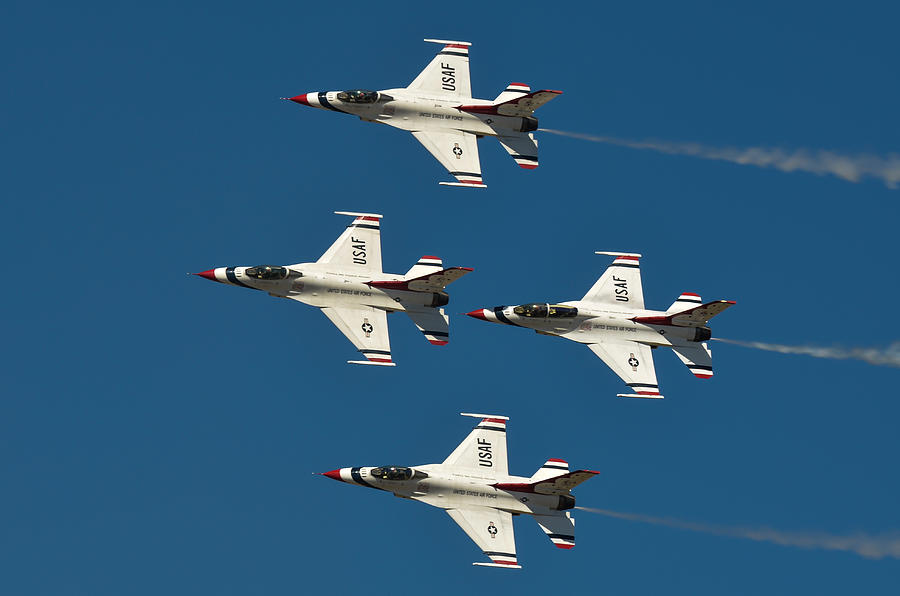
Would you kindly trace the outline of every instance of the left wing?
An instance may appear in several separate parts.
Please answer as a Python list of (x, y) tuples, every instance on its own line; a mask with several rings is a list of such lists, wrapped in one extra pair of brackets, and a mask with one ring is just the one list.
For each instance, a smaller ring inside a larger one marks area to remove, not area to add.
[(477, 139), (474, 134), (452, 129), (436, 131), (416, 131), (411, 134), (457, 179), (457, 183), (439, 182), (443, 185), (461, 186), (481, 188), (487, 187), (483, 184), (478, 150)]
[(644, 306), (639, 261), (641, 254), (598, 251), (594, 254), (612, 255), (617, 257), (582, 299), (582, 301), (611, 306), (619, 306), (632, 310), (642, 310)]
[(481, 419), (469, 434), (444, 461), (443, 465), (454, 466), (496, 478), (505, 478), (508, 474), (506, 431), (506, 423), (508, 417), (496, 415), (463, 413), (462, 415)]
[(354, 364), (373, 364), (387, 366), (395, 366), (392, 361), (386, 312), (372, 307), (362, 306), (357, 308), (337, 307), (325, 307), (320, 309), (367, 359), (366, 361), (347, 361)]
[(473, 506), (459, 509), (446, 509), (448, 514), (492, 561), (492, 563), (472, 563), (476, 565), (512, 568), (521, 568), (517, 561), (512, 513), (488, 507)]
[(342, 268), (354, 270), (364, 273), (382, 273), (382, 266), (380, 236), (380, 220), (383, 216), (379, 214), (344, 212), (335, 212), (335, 214), (355, 216), (354, 220), (324, 254), (318, 259), (317, 263), (333, 264)]
[(469, 71), (469, 51), (470, 42), (429, 39), (425, 39), (426, 42), (439, 43), (445, 44), (442, 49), (407, 88), (463, 99), (472, 99)]
[(631, 341), (613, 340), (588, 345), (588, 347), (628, 385), (633, 389), (634, 393), (630, 394), (618, 394), (619, 397), (662, 398), (657, 381), (651, 348), (646, 345)]

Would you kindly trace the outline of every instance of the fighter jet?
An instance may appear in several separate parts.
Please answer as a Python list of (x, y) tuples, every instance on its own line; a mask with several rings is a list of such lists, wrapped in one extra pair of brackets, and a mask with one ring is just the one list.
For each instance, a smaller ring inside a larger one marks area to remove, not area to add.
[(367, 360), (352, 360), (348, 363), (393, 366), (386, 314), (398, 311), (405, 312), (430, 343), (436, 345), (446, 345), (449, 340), (449, 318), (441, 307), (448, 304), (449, 297), (445, 290), (447, 285), (473, 270), (465, 267), (444, 268), (440, 257), (424, 256), (404, 275), (383, 273), (382, 268), (380, 233), (381, 214), (346, 212), (334, 212), (354, 217), (353, 221), (324, 254), (314, 263), (303, 263), (285, 266), (263, 265), (252, 267), (221, 267), (194, 274), (212, 281), (263, 291), (272, 296), (294, 300), (317, 307), (350, 341)]
[(538, 120), (532, 116), (536, 109), (559, 95), (562, 91), (544, 90), (532, 92), (529, 86), (522, 83), (511, 83), (494, 100), (472, 99), (469, 72), (469, 42), (427, 39), (426, 42), (443, 44), (443, 48), (408, 87), (375, 91), (359, 89), (307, 93), (285, 99), (307, 106), (355, 115), (365, 121), (381, 123), (408, 131), (456, 178), (457, 182), (439, 182), (443, 185), (484, 188), (476, 139), (486, 136), (495, 136), (520, 167), (531, 170), (538, 166), (538, 144), (533, 133), (538, 127)]
[(719, 300), (704, 304), (698, 294), (685, 292), (665, 311), (645, 310), (639, 264), (640, 254), (599, 251), (595, 254), (616, 256), (614, 261), (581, 300), (558, 303), (535, 303), (475, 310), (466, 314), (481, 320), (533, 329), (540, 334), (562, 337), (586, 345), (614, 371), (634, 392), (616, 395), (620, 397), (661, 398), (651, 350), (661, 346), (670, 348), (695, 376), (706, 380), (713, 375), (711, 352), (706, 342), (711, 338), (711, 331), (707, 325), (711, 318), (733, 305), (735, 301)]
[(442, 463), (405, 467), (389, 466), (340, 468), (322, 474), (339, 481), (389, 492), (398, 497), (410, 499), (444, 509), (492, 562), (475, 562), (474, 565), (507, 568), (521, 568), (517, 559), (513, 523), (513, 515), (527, 514), (532, 516), (554, 545), (565, 550), (575, 546), (574, 519), (569, 511), (576, 505), (570, 490), (599, 473), (591, 470), (570, 471), (566, 460), (553, 458), (548, 460), (530, 477), (509, 476), (507, 464), (506, 426), (507, 416), (463, 413), (461, 415), (480, 419), (468, 436)]

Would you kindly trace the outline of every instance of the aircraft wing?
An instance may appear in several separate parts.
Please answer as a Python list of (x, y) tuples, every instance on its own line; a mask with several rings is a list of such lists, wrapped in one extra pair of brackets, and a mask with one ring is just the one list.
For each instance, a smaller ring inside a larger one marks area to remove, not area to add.
[(641, 255), (630, 253), (598, 252), (596, 254), (614, 255), (616, 258), (583, 298), (582, 301), (611, 306), (619, 306), (632, 310), (642, 310), (644, 306), (639, 261)]
[(445, 44), (442, 49), (407, 88), (464, 99), (472, 98), (469, 71), (469, 51), (470, 42), (426, 39), (425, 42), (440, 43)]
[(587, 345), (588, 347), (628, 385), (634, 390), (634, 394), (618, 394), (623, 397), (663, 398), (660, 394), (655, 371), (652, 352), (650, 346), (627, 340), (612, 340)]
[(497, 137), (502, 146), (516, 162), (521, 167), (527, 169), (534, 169), (538, 167), (538, 145), (533, 133), (519, 133), (514, 135), (502, 136)]
[(333, 264), (339, 267), (368, 274), (376, 273), (381, 275), (382, 269), (380, 234), (380, 220), (383, 215), (376, 214), (345, 212), (334, 212), (338, 214), (356, 216), (353, 221), (323, 255), (318, 259), (317, 263)]
[(464, 508), (446, 510), (449, 515), (490, 559), (493, 563), (472, 563), (475, 565), (514, 568), (521, 568), (517, 561), (512, 513), (488, 507), (481, 507), (473, 506)]
[(486, 476), (490, 476), (499, 478), (508, 476), (506, 432), (506, 425), (507, 417), (501, 416), (463, 413), (462, 415), (479, 418), (480, 420), (470, 433), (444, 461), (443, 464), (478, 472)]
[(429, 130), (412, 132), (413, 136), (459, 181), (455, 183), (440, 182), (440, 184), (481, 188), (486, 187), (483, 183), (476, 135), (458, 130)]
[(366, 361), (347, 361), (356, 364), (372, 364), (390, 366), (396, 365), (392, 362), (386, 311), (371, 307), (361, 306), (355, 308), (341, 307), (325, 307), (320, 309), (367, 359)]

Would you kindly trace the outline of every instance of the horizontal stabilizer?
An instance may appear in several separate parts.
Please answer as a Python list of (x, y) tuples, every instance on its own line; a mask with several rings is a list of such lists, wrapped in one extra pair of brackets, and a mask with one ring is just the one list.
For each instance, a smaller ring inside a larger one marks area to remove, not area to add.
[(449, 182), (441, 181), (438, 185), (453, 186), (463, 187), (480, 188), (487, 188), (487, 185), (483, 183), (465, 182)]
[(427, 255), (421, 257), (407, 272), (404, 276), (407, 279), (413, 279), (424, 275), (442, 270), (443, 266), (442, 260), (439, 257)]
[(696, 346), (673, 346), (673, 350), (678, 358), (688, 367), (692, 374), (700, 378), (707, 379), (713, 376), (711, 352), (706, 342)]
[(438, 292), (443, 291), (446, 286), (474, 270), (472, 268), (462, 267), (452, 267), (454, 268), (444, 269), (412, 279), (400, 280), (370, 281), (367, 285), (387, 290), (396, 290), (422, 292)]
[(641, 394), (635, 393), (633, 394), (617, 394), (617, 397), (630, 398), (656, 399), (662, 399), (665, 397), (660, 394)]
[(633, 321), (646, 324), (665, 325), (672, 325), (686, 327), (701, 327), (706, 325), (710, 319), (737, 303), (734, 301), (722, 300), (718, 300), (665, 316), (656, 316), (636, 317), (632, 319)]
[(570, 491), (578, 485), (591, 478), (600, 472), (589, 470), (578, 470), (572, 472), (530, 483), (498, 483), (491, 485), (500, 490), (541, 494), (548, 495), (568, 495)]
[(564, 460), (556, 458), (551, 458), (546, 461), (529, 480), (533, 483), (550, 478), (556, 477), (569, 472), (569, 464)]
[(562, 91), (545, 89), (525, 94), (500, 103), (481, 105), (463, 105), (457, 106), (458, 110), (476, 114), (489, 114), (516, 117), (527, 117), (532, 115), (536, 109), (558, 96)]
[(575, 545), (575, 520), (568, 511), (557, 515), (538, 515), (532, 516), (551, 541), (556, 547), (564, 549), (572, 549)]
[(701, 305), (703, 304), (702, 299), (699, 294), (688, 292), (683, 292), (676, 300), (666, 311), (669, 314), (679, 313)]
[(387, 366), (396, 366), (396, 363), (392, 362), (388, 362), (366, 361), (356, 361), (348, 360), (347, 363), (353, 364), (364, 365)]
[(518, 98), (531, 92), (531, 90), (529, 86), (523, 83), (510, 83), (504, 91), (499, 94), (493, 103), (498, 104)]

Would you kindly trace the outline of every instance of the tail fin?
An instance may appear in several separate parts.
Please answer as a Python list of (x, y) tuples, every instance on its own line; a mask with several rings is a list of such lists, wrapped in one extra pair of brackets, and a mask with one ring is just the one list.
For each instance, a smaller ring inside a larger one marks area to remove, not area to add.
[(683, 292), (667, 310), (666, 312), (670, 314), (678, 313), (703, 304), (700, 295), (690, 292)]
[(534, 474), (530, 479), (531, 484), (539, 481), (555, 477), (569, 472), (569, 464), (564, 460), (555, 458), (551, 458), (546, 461)]
[(415, 265), (413, 265), (404, 277), (407, 279), (413, 279), (427, 274), (434, 273), (443, 269), (442, 261), (439, 257), (433, 256), (422, 256)]
[(540, 90), (515, 97), (502, 102), (485, 105), (461, 105), (456, 108), (470, 113), (489, 114), (517, 117), (530, 117), (536, 109), (558, 96), (563, 91), (553, 90)]
[(510, 83), (504, 91), (499, 94), (493, 103), (498, 104), (518, 98), (531, 92), (531, 90), (529, 86), (523, 83)]

